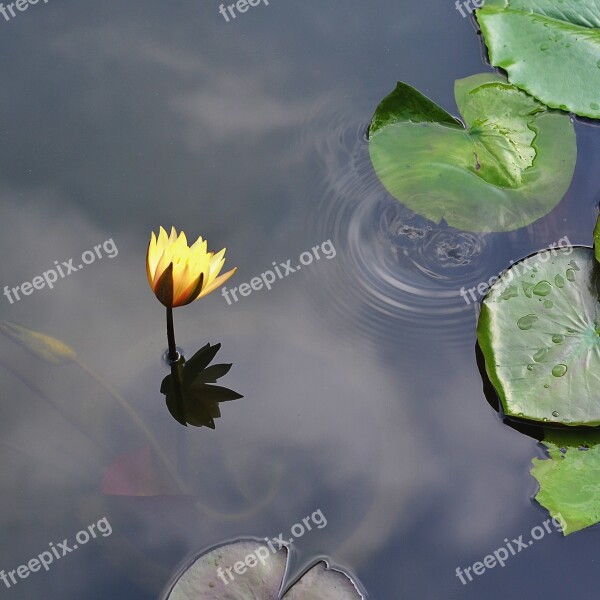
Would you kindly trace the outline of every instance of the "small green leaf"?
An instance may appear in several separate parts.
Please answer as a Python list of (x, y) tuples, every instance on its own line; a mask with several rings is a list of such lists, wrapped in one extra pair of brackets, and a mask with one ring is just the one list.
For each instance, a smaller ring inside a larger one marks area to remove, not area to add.
[(543, 460), (534, 458), (531, 473), (541, 486), (535, 498), (555, 518), (564, 522), (563, 533), (567, 535), (600, 522), (600, 438), (600, 432), (596, 431), (581, 432), (552, 430), (547, 430), (543, 443), (549, 451), (549, 458)]

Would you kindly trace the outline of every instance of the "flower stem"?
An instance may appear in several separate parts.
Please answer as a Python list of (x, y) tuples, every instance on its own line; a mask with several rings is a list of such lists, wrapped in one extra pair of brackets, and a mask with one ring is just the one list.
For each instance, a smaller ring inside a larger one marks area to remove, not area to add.
[(173, 310), (170, 306), (166, 308), (167, 320), (167, 326), (168, 348), (168, 358), (170, 362), (176, 362), (179, 357), (176, 347), (174, 328), (173, 315)]

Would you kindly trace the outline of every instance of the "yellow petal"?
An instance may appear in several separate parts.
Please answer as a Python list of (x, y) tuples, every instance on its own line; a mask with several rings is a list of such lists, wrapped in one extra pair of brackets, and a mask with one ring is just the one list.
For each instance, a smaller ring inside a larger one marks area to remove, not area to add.
[(162, 253), (166, 247), (167, 247), (169, 238), (168, 237), (166, 230), (161, 226), (159, 230), (159, 235), (157, 241), (157, 252)]
[(157, 245), (157, 240), (154, 232), (152, 232), (150, 241), (147, 253), (147, 269), (148, 279), (151, 286), (153, 285), (154, 277), (156, 272), (156, 268), (160, 259), (161, 253), (158, 252)]
[(197, 241), (194, 243), (190, 249), (191, 254), (195, 256), (202, 256), (207, 254), (207, 242), (200, 237), (199, 237)]
[(234, 268), (222, 275), (221, 275), (208, 284), (208, 286), (203, 289), (199, 296), (199, 298), (203, 297), (210, 293), (222, 285), (237, 271), (237, 267)]
[(190, 265), (186, 265), (185, 270), (176, 277), (174, 275), (174, 287), (173, 298), (174, 306), (178, 305), (186, 301), (189, 294), (192, 292), (196, 285), (198, 278), (193, 275), (189, 266)]

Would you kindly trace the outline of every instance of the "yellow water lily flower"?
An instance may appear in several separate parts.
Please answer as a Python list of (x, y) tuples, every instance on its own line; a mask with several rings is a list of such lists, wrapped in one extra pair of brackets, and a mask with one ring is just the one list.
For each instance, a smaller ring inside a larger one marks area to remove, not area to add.
[(168, 308), (172, 308), (186, 305), (212, 292), (228, 280), (238, 268), (233, 269), (219, 276), (225, 260), (225, 247), (217, 253), (207, 251), (207, 241), (200, 237), (190, 248), (184, 231), (178, 235), (173, 226), (169, 236), (164, 228), (160, 227), (158, 237), (152, 232), (147, 254), (147, 269), (148, 281), (158, 300)]

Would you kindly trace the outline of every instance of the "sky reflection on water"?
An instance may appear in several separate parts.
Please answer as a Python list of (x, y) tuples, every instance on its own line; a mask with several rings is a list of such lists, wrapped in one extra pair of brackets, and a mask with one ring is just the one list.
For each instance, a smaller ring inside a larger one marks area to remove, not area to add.
[[(328, 518), (327, 528), (299, 539), (296, 572), (320, 554), (355, 572), (373, 598), (505, 598), (507, 587), (534, 596), (586, 595), (597, 533), (595, 529), (565, 540), (552, 535), (513, 562), (463, 587), (453, 574), (457, 566), (467, 566), (547, 518), (529, 499), (536, 487), (528, 473), (531, 457), (543, 455), (534, 441), (502, 425), (485, 400), (475, 358), (475, 316), (458, 295), (460, 286), (487, 279), (515, 260), (567, 235), (574, 244), (590, 242), (599, 180), (597, 127), (578, 124), (579, 161), (572, 189), (555, 211), (525, 230), (474, 240), (477, 256), (458, 268), (439, 263), (429, 249), (406, 259), (398, 237), (383, 235), (395, 219), (409, 219), (386, 194), (370, 169), (363, 132), (376, 105), (399, 79), (406, 80), (455, 114), (452, 87), (456, 78), (486, 70), (473, 27), (449, 3), (276, 1), (227, 25), (218, 14), (218, 2), (185, 2), (175, 7), (155, 0), (72, 4), (52, 0), (44, 10), (32, 10), (2, 25), (2, 132), (0, 249), (5, 257), (2, 281), (15, 286), (111, 237), (120, 251), (114, 259), (100, 261), (12, 305), (2, 298), (0, 319), (20, 323), (68, 342), (83, 362), (133, 404), (176, 464), (195, 497), (112, 498), (100, 494), (103, 469), (115, 458), (147, 443), (111, 397), (77, 365), (49, 367), (6, 339), (0, 345), (4, 405), (1, 429), (3, 442), (0, 518), (6, 542), (0, 551), (0, 569), (12, 569), (95, 519), (109, 516), (115, 532), (5, 592), (8, 598), (157, 598), (176, 568), (191, 554), (237, 535), (274, 536), (319, 507)], [(223, 406), (216, 431), (184, 429), (168, 416), (159, 387), (167, 372), (159, 360), (166, 346), (163, 311), (148, 288), (143, 260), (150, 231), (160, 225), (182, 227), (228, 250), (228, 264), (240, 267), (233, 286), (330, 238), (338, 251), (335, 259), (318, 262), (230, 306), (218, 292), (176, 313), (177, 343), (191, 351), (208, 342), (223, 344), (219, 360), (235, 363), (225, 383), (245, 396)], [(87, 423), (78, 428), (66, 422), (31, 386), (71, 410), (83, 405)], [(89, 439), (90, 432), (105, 432), (104, 449)]]

